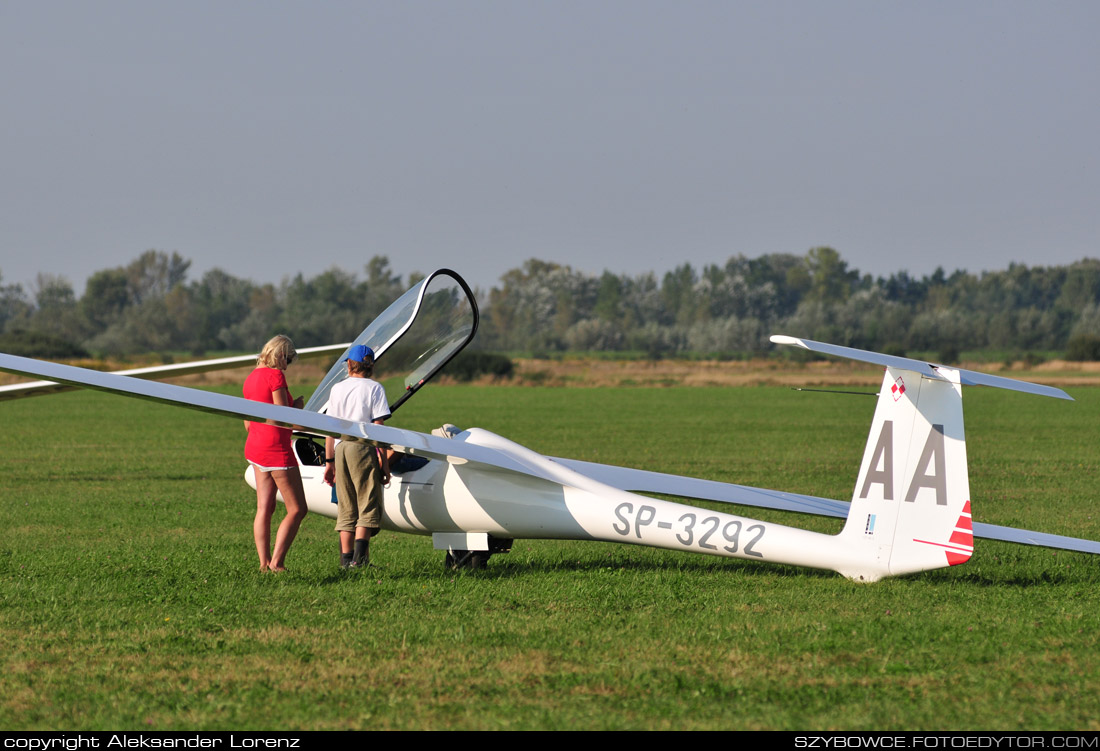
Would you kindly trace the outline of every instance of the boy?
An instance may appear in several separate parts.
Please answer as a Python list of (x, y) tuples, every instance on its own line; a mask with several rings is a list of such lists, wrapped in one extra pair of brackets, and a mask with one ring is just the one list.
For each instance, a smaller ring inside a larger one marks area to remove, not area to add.
[[(341, 568), (366, 566), (369, 562), (369, 539), (380, 531), (383, 488), (390, 481), (388, 452), (365, 443), (353, 441), (340, 441), (328, 436), (326, 440), (326, 464), (324, 480), (332, 486), (334, 477), (338, 500), (338, 515), (335, 529), (340, 533)], [(354, 345), (346, 359), (349, 377), (331, 388), (327, 414), (358, 422), (372, 422), (380, 425), (391, 415), (383, 387), (373, 379), (374, 352), (366, 345)]]

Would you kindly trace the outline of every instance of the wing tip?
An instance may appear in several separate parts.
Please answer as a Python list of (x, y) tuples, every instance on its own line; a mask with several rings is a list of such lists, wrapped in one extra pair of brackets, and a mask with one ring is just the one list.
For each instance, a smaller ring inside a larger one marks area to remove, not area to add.
[(785, 335), (775, 334), (770, 336), (770, 342), (777, 344), (782, 344), (801, 347), (806, 349), (807, 347), (803, 340), (798, 338)]

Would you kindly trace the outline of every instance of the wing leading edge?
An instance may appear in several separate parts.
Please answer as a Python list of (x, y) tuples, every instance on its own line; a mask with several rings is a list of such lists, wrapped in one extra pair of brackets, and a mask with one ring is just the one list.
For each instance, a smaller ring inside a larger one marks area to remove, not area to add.
[[(115, 372), (114, 374), (144, 379), (160, 379), (249, 366), (255, 364), (258, 354), (247, 355), (130, 369)], [(0, 401), (3, 401), (74, 390), (82, 386), (49, 381), (35, 381), (0, 386)], [(350, 345), (349, 343), (305, 348), (296, 351), (300, 359), (314, 358), (342, 354)]]

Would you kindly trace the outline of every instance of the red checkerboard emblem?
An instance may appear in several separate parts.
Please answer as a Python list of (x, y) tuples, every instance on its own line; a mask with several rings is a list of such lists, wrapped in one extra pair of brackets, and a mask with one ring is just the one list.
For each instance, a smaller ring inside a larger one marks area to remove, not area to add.
[(895, 401), (899, 400), (905, 392), (905, 386), (901, 377), (898, 377), (895, 382), (891, 387), (891, 392)]

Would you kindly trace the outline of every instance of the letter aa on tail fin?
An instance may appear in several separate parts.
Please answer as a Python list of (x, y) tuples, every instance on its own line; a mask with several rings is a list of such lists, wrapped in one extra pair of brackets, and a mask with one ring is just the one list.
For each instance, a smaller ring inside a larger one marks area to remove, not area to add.
[(886, 370), (842, 538), (864, 552), (857, 558), (868, 561), (868, 571), (843, 571), (854, 578), (877, 578), (876, 574), (899, 575), (960, 564), (968, 560), (973, 552), (973, 535), (962, 404), (962, 385), (984, 385), (1071, 400), (1061, 389), (904, 358), (784, 336), (772, 336), (772, 342), (885, 366)]
[(960, 384), (956, 371), (941, 370), (944, 380), (925, 378), (915, 371), (887, 368), (847, 519), (841, 535), (853, 545), (859, 546), (890, 576), (957, 565), (968, 560), (974, 549), (970, 518), (970, 500)]

